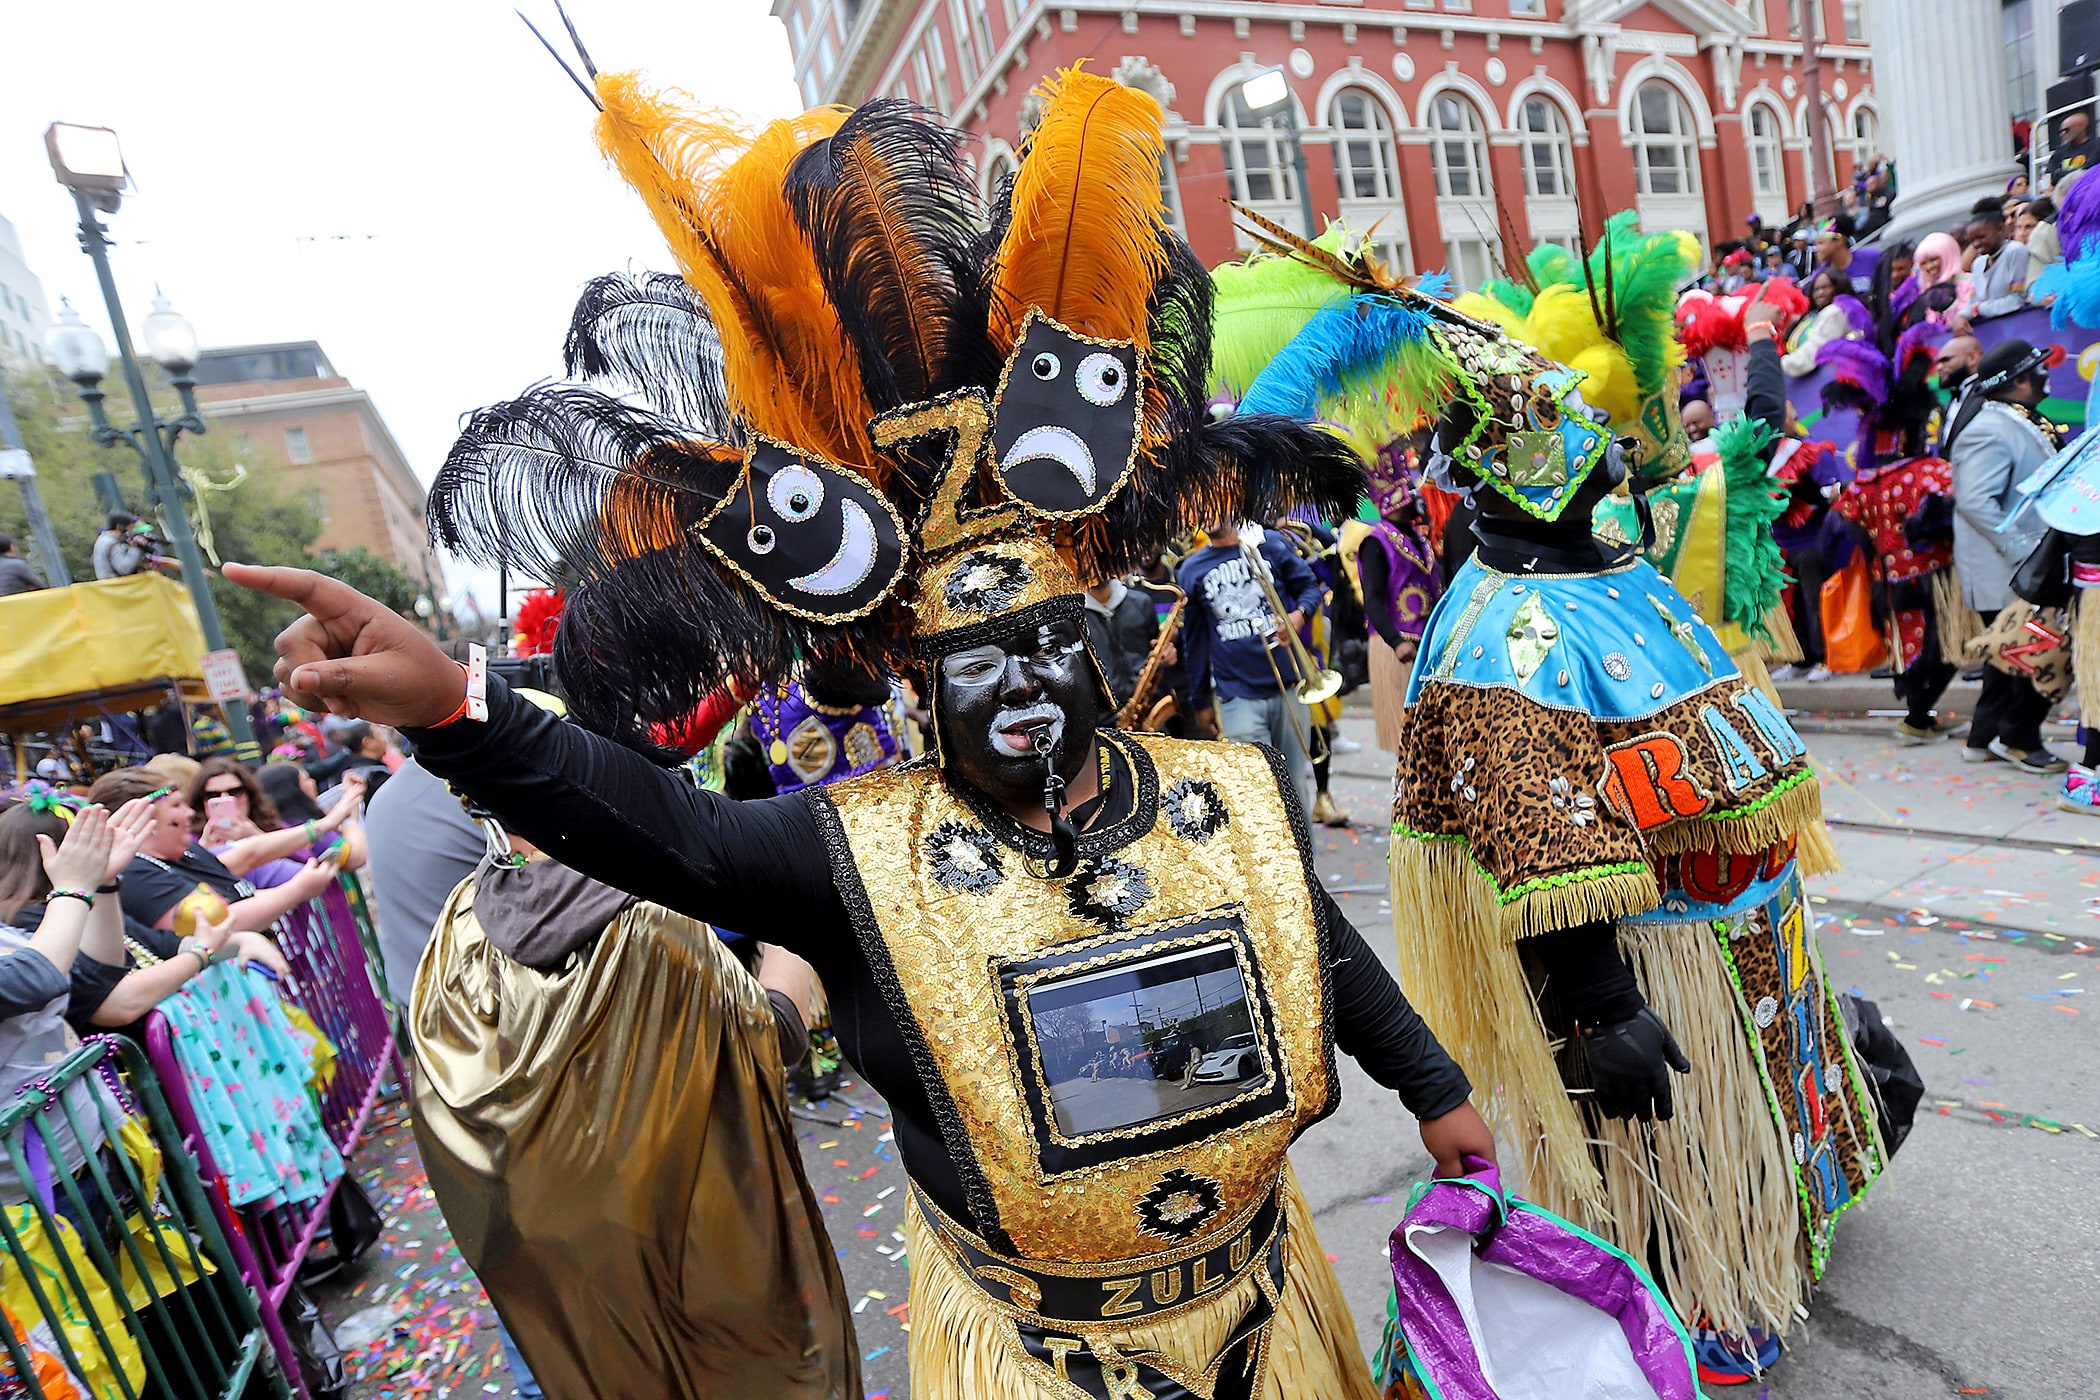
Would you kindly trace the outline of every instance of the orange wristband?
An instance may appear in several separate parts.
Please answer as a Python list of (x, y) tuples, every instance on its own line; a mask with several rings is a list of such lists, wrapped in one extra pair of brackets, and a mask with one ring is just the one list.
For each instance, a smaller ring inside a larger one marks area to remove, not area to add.
[[(454, 724), (468, 715), (471, 705), (472, 695), (464, 694), (456, 709), (443, 719), (433, 724), (424, 727), (428, 729), (442, 728)], [(464, 676), (469, 672), (466, 664), (457, 662)]]

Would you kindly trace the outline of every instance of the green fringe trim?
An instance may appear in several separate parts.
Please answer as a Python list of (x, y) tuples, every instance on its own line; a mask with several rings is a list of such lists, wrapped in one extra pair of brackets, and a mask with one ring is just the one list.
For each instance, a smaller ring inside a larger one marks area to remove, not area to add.
[(1665, 854), (1704, 850), (1743, 854), (1759, 853), (1821, 818), (1820, 786), (1813, 771), (1806, 768), (1781, 780), (1771, 791), (1743, 806), (1687, 818), (1647, 834), (1651, 847)]
[(1573, 925), (1646, 912), (1660, 904), (1661, 892), (1646, 861), (1606, 863), (1530, 878), (1505, 890), (1470, 850), (1470, 841), (1464, 834), (1421, 832), (1395, 821), (1393, 838), (1453, 847), (1493, 897), (1499, 910), (1503, 938), (1513, 941)]

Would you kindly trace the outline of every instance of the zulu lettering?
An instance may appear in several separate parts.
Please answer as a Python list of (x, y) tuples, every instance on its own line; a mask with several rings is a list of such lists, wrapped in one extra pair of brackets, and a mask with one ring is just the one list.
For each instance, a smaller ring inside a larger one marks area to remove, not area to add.
[(1150, 1276), (1150, 1291), (1155, 1304), (1164, 1307), (1174, 1303), (1182, 1291), (1182, 1275), (1179, 1266), (1171, 1269), (1153, 1272)]
[(1132, 1298), (1144, 1281), (1141, 1277), (1103, 1281), (1101, 1287), (1112, 1296), (1101, 1307), (1101, 1316), (1105, 1318), (1129, 1315), (1144, 1312), (1144, 1305)]

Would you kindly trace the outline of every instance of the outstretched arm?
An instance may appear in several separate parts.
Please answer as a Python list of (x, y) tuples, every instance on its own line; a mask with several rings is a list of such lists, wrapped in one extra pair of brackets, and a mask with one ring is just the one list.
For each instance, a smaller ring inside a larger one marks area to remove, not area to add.
[(486, 805), (520, 833), (574, 870), (694, 917), (766, 936), (803, 953), (845, 929), (844, 915), (812, 816), (800, 796), (740, 804), (700, 790), (612, 741), (567, 724), (512, 695), (499, 679), (490, 678), (487, 721), (450, 720), (465, 699), (465, 672), (410, 622), (344, 584), (309, 571), (227, 564), (229, 581), (298, 603), (308, 613), (279, 635), (276, 677), (295, 704), (411, 729), (423, 765)]
[(1496, 1161), (1493, 1136), (1470, 1104), (1470, 1082), (1405, 998), (1399, 986), (1324, 889), (1318, 892), (1328, 927), (1327, 960), (1332, 990), (1336, 1047), (1353, 1058), (1381, 1085), (1398, 1091), (1405, 1107), (1418, 1119), (1422, 1142), (1436, 1160), (1439, 1176), (1462, 1176), (1467, 1155)]
[(498, 677), (489, 679), (489, 720), (414, 731), (418, 762), (497, 813), (504, 823), (564, 865), (651, 902), (800, 951), (846, 925), (815, 821), (800, 793), (741, 803), (702, 789), (611, 740), (595, 735), (515, 696)]

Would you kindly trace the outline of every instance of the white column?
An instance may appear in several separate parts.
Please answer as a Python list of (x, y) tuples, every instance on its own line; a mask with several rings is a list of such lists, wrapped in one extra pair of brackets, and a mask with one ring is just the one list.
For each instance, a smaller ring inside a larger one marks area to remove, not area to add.
[(2001, 194), (2017, 167), (2011, 153), (2011, 120), (2004, 73), (2001, 0), (1869, 0), (1873, 87), (1880, 110), (1882, 147), (1897, 161), (1898, 198), (1885, 240), (1944, 228), (1967, 216), (1972, 203), (1984, 195)]

